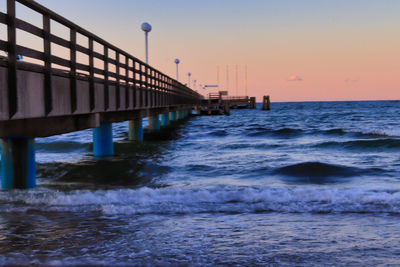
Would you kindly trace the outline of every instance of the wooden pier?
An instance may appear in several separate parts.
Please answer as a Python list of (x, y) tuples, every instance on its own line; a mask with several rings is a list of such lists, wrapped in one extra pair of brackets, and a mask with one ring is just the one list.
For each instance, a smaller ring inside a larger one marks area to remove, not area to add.
[[(143, 138), (143, 129), (142, 118), (149, 117), (149, 131), (159, 131), (162, 126), (189, 116), (193, 107), (200, 105), (203, 96), (133, 56), (32, 0), (7, 0), (6, 13), (0, 12), (0, 26), (7, 27), (7, 41), (0, 40), (0, 51), (7, 52), (8, 56), (0, 58), (0, 131), (1, 145), (0, 188), (32, 188), (36, 185), (34, 138), (54, 135), (91, 128), (93, 128), (93, 155), (97, 157), (113, 155), (112, 123), (116, 122), (129, 121), (129, 140), (141, 142)], [(42, 27), (36, 26), (16, 15), (16, 3), (41, 14), (43, 22)], [(43, 51), (21, 45), (17, 41), (17, 31), (22, 31), (40, 38), (43, 45)], [(62, 38), (51, 28), (55, 21), (69, 30), (69, 39)], [(67, 49), (70, 53), (61, 54), (51, 49), (55, 44)], [(78, 54), (86, 56), (89, 60), (85, 62), (78, 58)], [(78, 34), (81, 40), (87, 39), (87, 43), (77, 42)], [(19, 61), (20, 55), (25, 59)]]
[[(6, 0), (7, 4), (6, 12), (0, 12), (0, 26), (7, 28), (7, 41), (0, 39), (0, 52), (7, 52), (7, 56), (0, 57), (0, 134), (1, 144), (0, 189), (21, 188), (33, 188), (36, 184), (36, 171), (34, 137), (44, 137), (92, 128), (93, 132), (93, 155), (97, 157), (112, 156), (114, 152), (112, 123), (125, 121), (129, 121), (129, 141), (143, 142), (143, 118), (147, 117), (149, 124), (147, 131), (154, 133), (173, 122), (189, 117), (194, 109), (201, 115), (230, 114), (231, 108), (256, 108), (255, 97), (230, 97), (221, 92), (206, 99), (201, 95), (181, 83), (115, 46), (32, 0)], [(41, 15), (43, 22), (42, 27), (36, 26), (16, 15), (16, 3)], [(29, 33), (42, 41), (43, 51), (24, 46), (17, 42), (17, 31)], [(51, 26), (55, 23), (60, 24), (69, 30), (69, 38), (58, 36)], [(65, 49), (70, 53), (58, 53), (51, 48), (56, 45)], [(88, 57), (87, 62), (81, 60), (77, 54)], [(86, 42), (78, 42), (78, 34), (80, 39)]]
[(221, 91), (217, 93), (210, 93), (207, 99), (201, 100), (201, 104), (194, 109), (198, 111), (198, 115), (230, 115), (230, 109), (256, 109), (256, 97), (240, 96), (228, 96), (225, 91)]

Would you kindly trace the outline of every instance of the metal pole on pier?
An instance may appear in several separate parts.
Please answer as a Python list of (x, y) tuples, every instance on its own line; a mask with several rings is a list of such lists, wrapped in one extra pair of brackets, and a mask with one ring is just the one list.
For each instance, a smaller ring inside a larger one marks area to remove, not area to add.
[(152, 30), (152, 26), (149, 23), (145, 22), (143, 24), (142, 22), (141, 28), (145, 33), (145, 52), (146, 64), (148, 64), (148, 33)]
[(226, 69), (226, 91), (230, 92), (229, 91), (229, 67), (227, 64)]
[(236, 96), (238, 96), (238, 67), (236, 64), (235, 69), (235, 75), (236, 89)]
[(220, 83), (219, 70), (219, 66), (217, 66), (217, 84), (219, 87)]
[(247, 96), (248, 95), (247, 92), (247, 64), (245, 67), (245, 78), (244, 76), (245, 84), (245, 95)]
[(176, 65), (176, 80), (179, 81), (179, 76), (178, 65), (180, 62), (180, 61), (177, 57), (174, 61)]

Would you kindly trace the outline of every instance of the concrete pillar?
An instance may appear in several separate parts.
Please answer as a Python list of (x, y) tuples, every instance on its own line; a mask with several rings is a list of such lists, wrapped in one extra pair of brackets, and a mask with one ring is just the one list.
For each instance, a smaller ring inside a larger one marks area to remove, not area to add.
[(161, 114), (161, 126), (165, 126), (169, 125), (170, 121), (169, 123), (169, 113), (163, 113), (165, 114)]
[(152, 131), (160, 131), (160, 123), (159, 116), (158, 114), (156, 115), (150, 116), (148, 117), (149, 123), (149, 129)]
[(174, 111), (170, 112), (169, 113), (169, 120), (171, 121), (175, 121), (176, 119), (176, 112)]
[(143, 140), (143, 125), (142, 120), (140, 117), (139, 119), (131, 120), (129, 122), (129, 128), (128, 139), (131, 141), (135, 141), (142, 142)]
[(25, 189), (34, 188), (36, 185), (36, 170), (35, 155), (34, 140), (33, 138), (17, 137), (13, 138), (1, 138), (1, 167), (0, 173), (1, 189)]
[(112, 127), (112, 123), (102, 122), (101, 121), (100, 127), (96, 128), (93, 129), (93, 152), (94, 156), (98, 157), (105, 156), (109, 156), (114, 154), (113, 145)]

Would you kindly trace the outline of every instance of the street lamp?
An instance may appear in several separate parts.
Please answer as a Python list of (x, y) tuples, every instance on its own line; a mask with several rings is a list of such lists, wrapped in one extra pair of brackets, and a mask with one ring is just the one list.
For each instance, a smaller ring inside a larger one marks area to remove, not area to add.
[(188, 86), (190, 89), (190, 80), (191, 74), (192, 73), (188, 72)]
[(174, 61), (176, 65), (176, 79), (178, 82), (179, 78), (178, 65), (180, 62), (180, 61), (177, 57)]
[(145, 48), (146, 60), (146, 64), (148, 64), (148, 34), (152, 29), (152, 28), (150, 24), (146, 22), (144, 22), (143, 24), (142, 22), (141, 28), (145, 33)]

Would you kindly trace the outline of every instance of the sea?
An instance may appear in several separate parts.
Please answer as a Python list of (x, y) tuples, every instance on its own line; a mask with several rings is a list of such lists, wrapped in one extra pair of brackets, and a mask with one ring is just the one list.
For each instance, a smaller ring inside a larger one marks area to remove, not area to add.
[(114, 157), (96, 158), (92, 156), (92, 130), (87, 130), (49, 137), (35, 139), (37, 168), (37, 189), (0, 191), (0, 266), (400, 266), (400, 101), (363, 101), (358, 102), (316, 102), (272, 103), (270, 111), (262, 111), (259, 104), (257, 109), (231, 110), (231, 116), (194, 116), (156, 134), (147, 134), (143, 143), (128, 142), (128, 122), (113, 124), (114, 145), (115, 153)]

